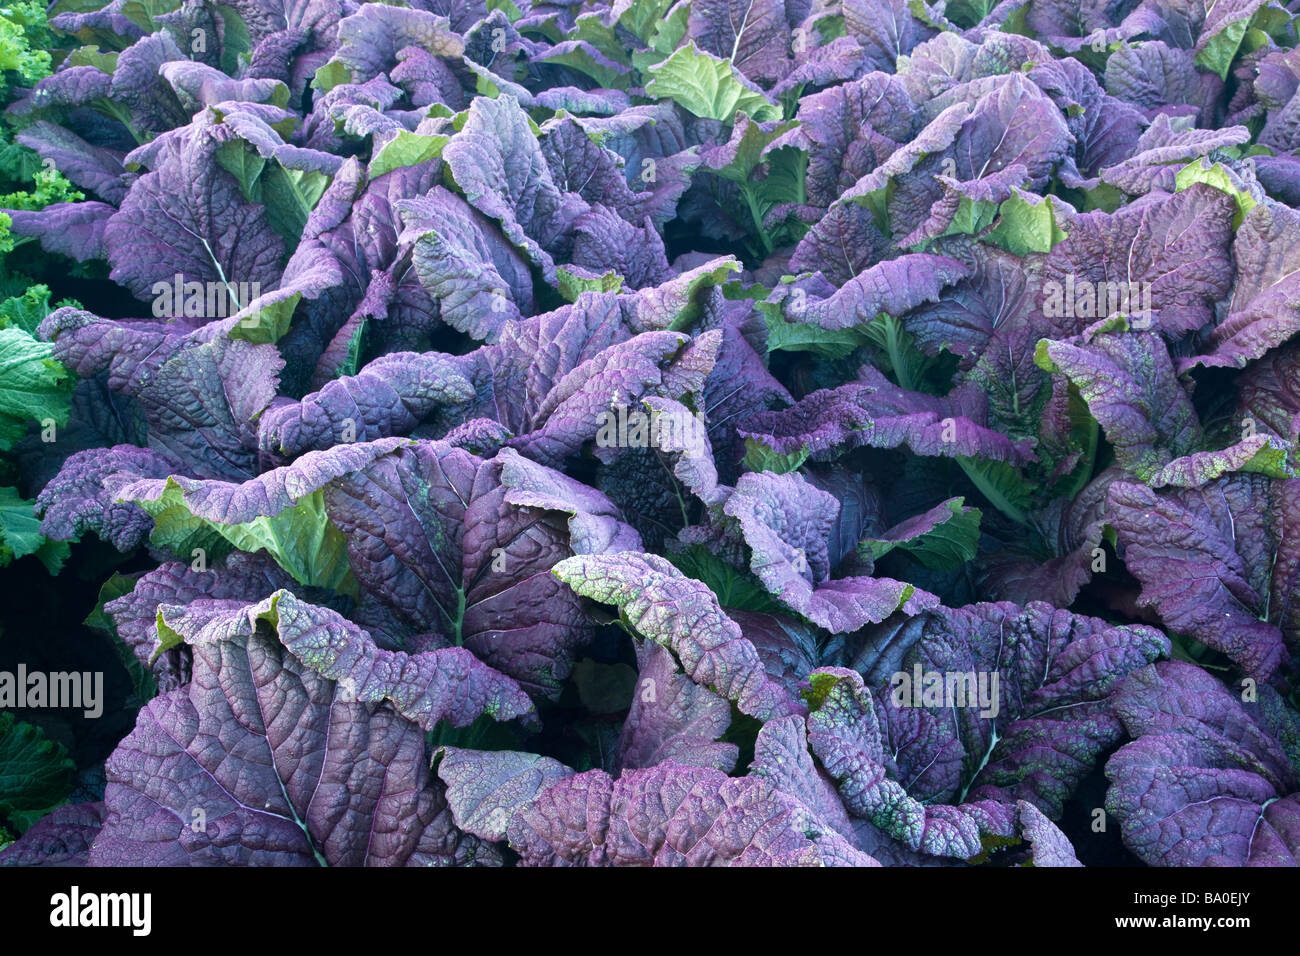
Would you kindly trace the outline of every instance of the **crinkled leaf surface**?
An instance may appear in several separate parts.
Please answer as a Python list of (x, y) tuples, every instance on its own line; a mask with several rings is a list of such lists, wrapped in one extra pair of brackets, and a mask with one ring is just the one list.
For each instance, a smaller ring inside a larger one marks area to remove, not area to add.
[(796, 708), (794, 702), (768, 677), (752, 644), (744, 638), (738, 625), (721, 610), (713, 593), (703, 583), (687, 577), (661, 556), (627, 551), (620, 554), (575, 556), (553, 567), (553, 574), (583, 597), (617, 606), (629, 629), (672, 651), (690, 678), (735, 702), (744, 713), (762, 717), (779, 716)]
[(1128, 568), (1143, 585), (1139, 603), (1153, 608), (1170, 630), (1185, 634), (1224, 653), (1260, 680), (1272, 674), (1295, 645), (1298, 622), (1290, 597), (1298, 567), (1291, 530), (1297, 519), (1297, 481), (1272, 479), (1256, 474), (1236, 474), (1210, 482), (1201, 488), (1157, 490), (1131, 482), (1114, 482), (1108, 492), (1107, 522), (1115, 529)]
[(1114, 754), (1105, 769), (1111, 785), (1106, 797), (1107, 811), (1119, 818), (1126, 845), (1152, 866), (1294, 866), (1300, 858), (1300, 798), (1297, 770), (1262, 717), (1266, 706), (1287, 713), (1271, 688), (1262, 686), (1259, 706), (1249, 708), (1206, 672), (1183, 662), (1171, 661), (1140, 670), (1128, 679), (1117, 696), (1116, 708), (1133, 740)]
[[(194, 674), (190, 683), (150, 702), (140, 711), (135, 728), (109, 760), (104, 825), (90, 852), (94, 865), (420, 865), (470, 862), (478, 853), (477, 842), (455, 829), (440, 786), (430, 780), (423, 732), (386, 706), (377, 708), (353, 699), (338, 685), (301, 663), (269, 631), (253, 627), (246, 613), (240, 615), (243, 627), (200, 629), (192, 639)], [(205, 827), (193, 828), (196, 811), (202, 811)]]

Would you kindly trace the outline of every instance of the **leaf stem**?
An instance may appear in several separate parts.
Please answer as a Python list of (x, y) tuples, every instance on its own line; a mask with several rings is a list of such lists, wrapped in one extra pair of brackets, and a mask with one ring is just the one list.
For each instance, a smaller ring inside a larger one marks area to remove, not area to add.
[(463, 646), (463, 625), (464, 615), (466, 608), (466, 591), (464, 587), (456, 589), (457, 599), (457, 609), (454, 624), (455, 629), (454, 642), (457, 647)]
[(903, 345), (900, 334), (901, 324), (897, 319), (891, 316), (885, 316), (885, 331), (886, 349), (899, 386), (904, 389), (911, 391), (916, 390), (914, 381), (903, 351)]
[(1024, 510), (1012, 502), (996, 488), (980, 470), (974, 467), (970, 459), (965, 456), (956, 456), (956, 461), (970, 480), (985, 497), (1003, 514), (1015, 522), (1022, 525), (1028, 525), (1028, 518)]
[(957, 801), (958, 805), (965, 802), (967, 794), (977, 778), (987, 764), (996, 745), (1000, 739), (995, 724), (990, 732), (990, 739), (989, 744), (979, 764), (965, 784)]
[(770, 256), (773, 251), (773, 246), (771, 240), (763, 226), (762, 217), (758, 207), (756, 199), (747, 182), (739, 184), (740, 190), (745, 199), (751, 218), (764, 252), (764, 256)]
[(1094, 469), (1096, 454), (1099, 442), (1099, 423), (1089, 414), (1089, 420), (1087, 440), (1083, 462), (1080, 470), (1067, 489), (1064, 497), (1068, 500), (1073, 500), (1091, 480)]

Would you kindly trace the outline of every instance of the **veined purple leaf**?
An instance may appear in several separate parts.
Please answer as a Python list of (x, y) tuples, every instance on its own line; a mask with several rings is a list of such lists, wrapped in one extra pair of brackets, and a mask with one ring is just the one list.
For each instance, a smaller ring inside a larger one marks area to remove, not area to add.
[(1116, 708), (1133, 740), (1114, 754), (1105, 768), (1111, 783), (1106, 799), (1107, 811), (1119, 818), (1126, 845), (1152, 866), (1296, 866), (1300, 856), (1300, 782), (1278, 739), (1261, 725), (1260, 713), (1268, 703), (1288, 714), (1293, 736), (1295, 716), (1277, 700), (1273, 689), (1262, 685), (1260, 705), (1249, 708), (1207, 673), (1184, 662), (1169, 661), (1133, 673), (1117, 695)]
[(713, 593), (701, 582), (688, 578), (660, 556), (629, 551), (619, 554), (575, 556), (554, 566), (552, 573), (582, 597), (617, 606), (630, 629), (672, 651), (690, 678), (735, 702), (742, 712), (765, 718), (796, 711), (798, 706), (767, 675), (752, 644), (744, 638), (738, 625), (721, 610)]
[(414, 865), (462, 863), (493, 858), (453, 826), (441, 786), (430, 780), (423, 731), (385, 705), (377, 708), (354, 699), (340, 686), (302, 664), (278, 640), (243, 616), (244, 626), (195, 635), (192, 682), (144, 705), (134, 730), (109, 759), (104, 824), (90, 851), (93, 865)]

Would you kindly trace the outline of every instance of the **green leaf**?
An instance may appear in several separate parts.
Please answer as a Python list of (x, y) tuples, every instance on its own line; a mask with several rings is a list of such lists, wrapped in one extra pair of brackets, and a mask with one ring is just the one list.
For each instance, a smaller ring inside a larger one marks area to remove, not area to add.
[(645, 44), (649, 45), (657, 28), (672, 5), (673, 0), (638, 0), (626, 7), (619, 17), (618, 25), (630, 32)]
[(31, 84), (50, 73), (51, 55), (44, 47), (53, 47), (54, 42), (47, 27), (45, 14), (42, 6), (28, 0), (18, 0), (0, 8), (0, 90), (6, 90), (8, 85), (4, 81), (4, 73), (12, 71), (27, 83)]
[(805, 448), (791, 454), (780, 454), (762, 442), (748, 437), (745, 440), (745, 451), (743, 462), (745, 469), (752, 472), (771, 472), (777, 474), (783, 474), (797, 470), (808, 459), (809, 451)]
[(763, 151), (772, 143), (797, 125), (796, 121), (792, 120), (777, 124), (765, 132), (751, 117), (741, 112), (735, 117), (735, 125), (743, 131), (735, 156), (727, 166), (708, 170), (730, 181), (741, 184), (749, 182), (755, 170), (764, 160)]
[(7, 214), (0, 212), (0, 255), (12, 251), (16, 244), (11, 232), (12, 220)]
[(238, 183), (245, 199), (250, 202), (258, 201), (257, 182), (266, 166), (266, 161), (260, 154), (241, 139), (232, 139), (220, 144), (214, 152), (214, 159), (219, 166), (232, 174)]
[(513, 94), (518, 99), (525, 99), (523, 94), (527, 91), (518, 84), (499, 76), (469, 57), (465, 57), (462, 62), (475, 76), (475, 95), (487, 96), (494, 99), (500, 97), (503, 92), (509, 95)]
[(1241, 466), (1241, 471), (1259, 473), (1273, 478), (1286, 479), (1294, 478), (1296, 474), (1288, 460), (1290, 450), (1285, 444), (1263, 444), (1252, 457)]
[(784, 147), (769, 151), (770, 145), (796, 125), (793, 120), (778, 124), (766, 131), (742, 110), (736, 113), (734, 130), (741, 133), (735, 156), (727, 165), (716, 168), (704, 167), (708, 171), (737, 185), (748, 210), (755, 234), (759, 238), (766, 253), (787, 241), (796, 241), (800, 235), (778, 235), (780, 228), (769, 231), (765, 217), (778, 205), (805, 202), (804, 184), (807, 160), (807, 153), (793, 147)]
[(131, 592), (135, 587), (136, 579), (115, 572), (101, 587), (97, 604), (84, 621), (85, 625), (108, 636), (120, 661), (130, 678), (134, 697), (141, 705), (157, 695), (157, 686), (151, 671), (145, 667), (118, 634), (115, 621), (103, 608), (106, 603)]
[(296, 248), (310, 213), (329, 185), (330, 177), (318, 171), (289, 169), (276, 162), (270, 162), (259, 180), (259, 201), (265, 205), (270, 226), (287, 241), (287, 251)]
[(158, 642), (150, 659), (151, 666), (163, 654), (172, 649), (184, 644), (184, 636), (174, 629), (166, 622), (162, 604), (156, 609), (155, 622), (158, 638)]
[(323, 94), (338, 86), (351, 83), (351, 71), (342, 63), (336, 60), (331, 60), (315, 71), (311, 86)]
[[(593, 79), (598, 86), (611, 89), (626, 89), (628, 82), (628, 71), (615, 69), (597, 60), (583, 47), (577, 46), (557, 54), (549, 54), (532, 62), (564, 65)], [(617, 42), (611, 31), (598, 32), (592, 27), (593, 22), (601, 27), (599, 18), (593, 14), (583, 18), (586, 36), (575, 36), (571, 33), (569, 39), (583, 39), (604, 54), (604, 47)], [(623, 57), (621, 49), (615, 44), (615, 55), (608, 57), (618, 63)]]
[(874, 562), (896, 548), (906, 551), (926, 567), (935, 570), (953, 570), (976, 556), (982, 513), (979, 509), (963, 507), (964, 498), (958, 497), (943, 503), (939, 508), (946, 508), (949, 513), (945, 520), (925, 530), (910, 531), (906, 522), (898, 528), (894, 537), (863, 540), (858, 545), (858, 552)]
[(117, 65), (118, 53), (114, 52), (101, 52), (97, 46), (86, 45), (71, 51), (65, 59), (61, 68), (65, 69), (74, 66), (91, 66), (110, 76), (114, 73)]
[(51, 312), (49, 287), (38, 284), (28, 287), (22, 295), (9, 298), (0, 303), (0, 329), (11, 328), (18, 328), (34, 337), (40, 322)]
[(1250, 18), (1239, 18), (1227, 24), (1225, 28), (1213, 35), (1195, 55), (1194, 60), (1195, 65), (1217, 73), (1222, 80), (1226, 80), (1228, 73), (1250, 25)]
[[(232, 139), (218, 146), (215, 155), (217, 163), (239, 183), (239, 190), (248, 202), (264, 204), (269, 225), (284, 239), (290, 251), (298, 245), (309, 215), (329, 185), (330, 177), (311, 169), (288, 169), (274, 160), (267, 160), (241, 139)], [(292, 129), (277, 127), (277, 131), (287, 137)]]
[(815, 353), (831, 359), (845, 358), (864, 343), (859, 333), (852, 329), (827, 330), (813, 324), (787, 322), (778, 311), (760, 306), (768, 326), (769, 333), (767, 347), (769, 352), (781, 350), (790, 351), (806, 351)]
[(1176, 174), (1176, 192), (1182, 192), (1195, 183), (1204, 183), (1227, 194), (1233, 198), (1237, 206), (1237, 211), (1234, 215), (1233, 224), (1234, 229), (1240, 226), (1244, 218), (1258, 203), (1250, 194), (1238, 178), (1220, 163), (1209, 164), (1209, 160), (1203, 157), (1197, 161), (1190, 163)]
[[(852, 328), (829, 330), (812, 323), (792, 322), (785, 318), (780, 302), (760, 301), (754, 303), (763, 316), (768, 329), (767, 349), (769, 353), (775, 351), (807, 351), (832, 359), (844, 358), (867, 341), (861, 330)], [(782, 282), (787, 285), (795, 277), (783, 277)]]
[(901, 320), (896, 317), (882, 313), (864, 327), (862, 333), (866, 339), (881, 348), (887, 356), (897, 384), (904, 389), (915, 391), (919, 389), (929, 362), (928, 358), (913, 345), (913, 338), (903, 326)]
[(941, 236), (958, 235), (978, 235), (992, 224), (1000, 211), (1000, 206), (992, 201), (980, 200), (976, 201), (962, 195), (959, 200), (958, 207), (952, 221)]
[(1017, 523), (1026, 524), (1028, 520), (1027, 513), (1031, 505), (1031, 495), (1029, 487), (1016, 469), (1004, 462), (994, 462), (957, 455), (956, 460), (967, 476), (991, 504), (1006, 516)]
[(104, 5), (98, 0), (57, 0), (49, 7), (48, 16), (54, 16), (65, 13), (85, 13), (99, 10)]
[(499, 10), (505, 14), (508, 20), (512, 23), (522, 18), (523, 14), (519, 7), (511, 0), (487, 0), (486, 5), (486, 10), (490, 13), (494, 11)]
[(703, 583), (714, 593), (721, 607), (761, 612), (787, 614), (786, 610), (774, 600), (757, 579), (748, 573), (736, 569), (710, 552), (702, 545), (695, 544), (679, 552), (664, 556), (682, 573)]
[(35, 339), (22, 328), (0, 328), (0, 450), (8, 450), (13, 442), (24, 435), (29, 421), (48, 422), (63, 425), (68, 421), (70, 396), (75, 384), (68, 372), (53, 356), (53, 345)]
[[(46, 168), (43, 164), (33, 170), (31, 174), (33, 185), (28, 189), (0, 195), (0, 208), (31, 210), (41, 209), (53, 203), (78, 202), (84, 199), (85, 195), (80, 191), (55, 168)], [(33, 152), (31, 157), (36, 158)]]
[(590, 291), (597, 292), (617, 292), (621, 290), (624, 279), (620, 274), (612, 270), (601, 275), (593, 277), (585, 277), (580, 275), (569, 266), (562, 265), (557, 268), (557, 280), (560, 293), (569, 302), (575, 302), (581, 293)]
[(1280, 46), (1290, 48), (1295, 44), (1295, 18), (1281, 3), (1261, 2), (1248, 17), (1239, 16), (1207, 41), (1195, 58), (1195, 64), (1215, 71), (1225, 80), (1238, 53), (1254, 51), (1274, 41)]
[(12, 828), (21, 833), (49, 810), (65, 801), (72, 788), (72, 776), (75, 766), (63, 745), (47, 738), (38, 727), (15, 719), (11, 713), (0, 711), (0, 817)]
[(247, 313), (228, 333), (229, 338), (245, 340), (255, 344), (274, 344), (287, 333), (294, 312), (302, 297), (301, 292), (296, 292), (285, 298), (274, 300)]
[(678, 49), (688, 30), (689, 6), (686, 0), (679, 0), (670, 7), (666, 16), (656, 22), (648, 43), (650, 50), (633, 52), (631, 59), (635, 67), (643, 74)]
[(1054, 206), (1050, 198), (1040, 198), (1013, 187), (1013, 195), (1000, 205), (998, 223), (983, 239), (1021, 258), (1031, 252), (1050, 252), (1053, 246), (1069, 237), (1056, 221)]
[(126, 0), (121, 9), (121, 14), (137, 25), (147, 34), (151, 33), (160, 28), (154, 25), (154, 17), (173, 11), (180, 6), (179, 0)]
[(744, 266), (738, 261), (729, 257), (708, 269), (700, 267), (687, 274), (684, 283), (680, 277), (665, 285), (664, 289), (669, 292), (664, 301), (664, 307), (674, 310), (676, 314), (667, 327), (671, 331), (685, 331), (698, 318), (702, 310), (702, 291), (710, 287), (720, 286), (735, 273), (742, 272)]
[(815, 713), (821, 709), (829, 695), (843, 678), (833, 673), (813, 673), (808, 676), (809, 688), (801, 693), (801, 697), (805, 700), (811, 713)]
[(261, 516), (243, 524), (223, 524), (195, 516), (186, 505), (181, 486), (169, 477), (162, 495), (155, 499), (137, 501), (154, 519), (155, 525), (150, 541), (156, 546), (169, 549), (188, 559), (193, 547), (204, 547), (210, 561), (220, 554), (220, 541), (250, 554), (264, 548), (283, 569), (304, 585), (325, 587), (345, 593), (355, 593), (356, 583), (348, 563), (345, 537), (326, 515), (323, 491), (318, 490), (300, 499), (297, 503), (273, 516)]
[(346, 354), (337, 371), (335, 377), (355, 376), (360, 369), (362, 346), (366, 329), (368, 325), (368, 320), (362, 319), (349, 339)]
[(403, 129), (392, 139), (387, 142), (372, 159), (368, 171), (368, 177), (372, 179), (398, 168), (418, 165), (429, 160), (441, 157), (443, 148), (450, 140), (450, 136), (417, 134)]
[(7, 565), (14, 559), (34, 554), (44, 565), (51, 575), (58, 574), (70, 553), (70, 544), (64, 541), (51, 541), (40, 533), (40, 521), (34, 514), (33, 503), (22, 498), (14, 487), (0, 487), (0, 567)]
[[(221, 51), (220, 69), (228, 75), (236, 76), (241, 74), (243, 65), (249, 58), (252, 48), (252, 42), (250, 33), (241, 10), (226, 4), (214, 4), (215, 13), (221, 18), (222, 33), (219, 39)], [(217, 37), (206, 37), (209, 44), (217, 41)]]
[(652, 96), (670, 98), (696, 116), (729, 122), (739, 110), (759, 121), (780, 119), (780, 109), (760, 91), (751, 87), (731, 62), (698, 50), (693, 41), (674, 52), (667, 60), (647, 68), (653, 78), (646, 86), (646, 93)]

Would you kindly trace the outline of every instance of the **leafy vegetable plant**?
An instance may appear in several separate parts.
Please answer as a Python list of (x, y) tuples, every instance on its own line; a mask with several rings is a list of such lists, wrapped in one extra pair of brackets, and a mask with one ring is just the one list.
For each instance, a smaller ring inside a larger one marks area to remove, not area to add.
[(0, 565), (15, 594), (37, 582), (79, 615), (34, 657), (31, 617), (0, 614), (0, 864), (180, 865), (1294, 865), (1300, 862), (1300, 125), (1300, 62), (1293, 9), (1277, 0), (945, 3), (941, 0), (524, 0), (73, 2), (0, 6)]

